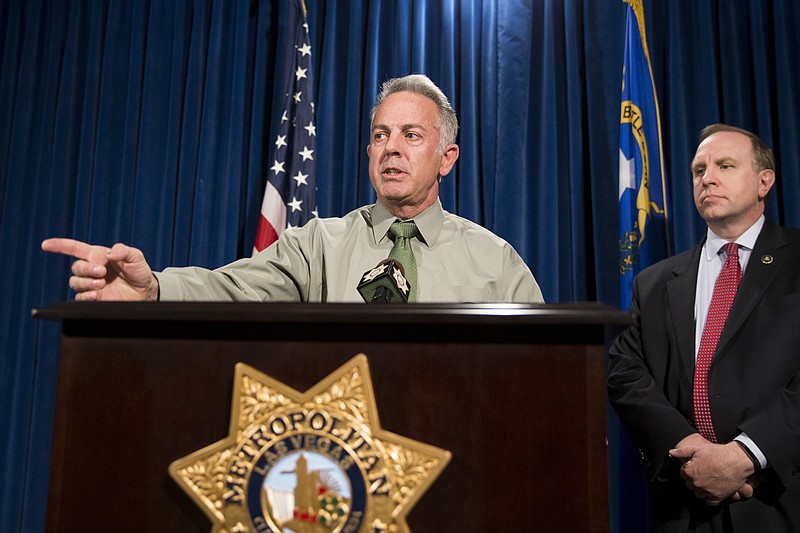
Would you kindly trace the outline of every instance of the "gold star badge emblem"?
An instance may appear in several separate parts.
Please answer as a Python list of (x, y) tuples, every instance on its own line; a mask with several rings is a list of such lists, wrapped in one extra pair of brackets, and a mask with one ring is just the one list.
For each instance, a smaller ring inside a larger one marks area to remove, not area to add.
[(407, 280), (399, 268), (395, 267), (393, 270), (393, 278), (394, 278), (398, 288), (400, 290), (405, 294), (410, 293), (410, 288)]
[(385, 264), (380, 264), (368, 272), (364, 274), (361, 283), (371, 281), (386, 271), (387, 265)]
[(450, 452), (382, 430), (380, 426), (366, 356), (359, 354), (305, 393), (301, 393), (242, 363), (236, 365), (229, 434), (226, 438), (174, 462), (169, 467), (170, 475), (208, 515), (215, 533), (293, 531), (297, 533), (381, 531), (407, 532), (406, 516), (450, 460)]

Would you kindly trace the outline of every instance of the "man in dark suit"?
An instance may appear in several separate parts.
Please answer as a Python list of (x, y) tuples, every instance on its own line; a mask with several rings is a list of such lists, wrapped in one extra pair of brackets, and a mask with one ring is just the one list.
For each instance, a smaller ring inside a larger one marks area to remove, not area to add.
[[(779, 227), (764, 219), (765, 200), (776, 179), (772, 151), (753, 133), (717, 123), (703, 129), (692, 167), (695, 205), (708, 227), (707, 237), (692, 249), (658, 263), (643, 271), (634, 281), (630, 326), (619, 336), (610, 351), (608, 393), (614, 409), (640, 449), (649, 479), (651, 525), (654, 531), (800, 532), (800, 231)], [(732, 299), (732, 305), (721, 304), (715, 284), (718, 276)], [(721, 333), (716, 340), (713, 330), (716, 323)]]

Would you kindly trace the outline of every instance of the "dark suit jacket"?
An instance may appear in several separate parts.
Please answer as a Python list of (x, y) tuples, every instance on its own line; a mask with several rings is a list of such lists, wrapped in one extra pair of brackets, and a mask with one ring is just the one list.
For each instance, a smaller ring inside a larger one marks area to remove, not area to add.
[(658, 263), (640, 273), (634, 281), (630, 327), (618, 337), (610, 351), (608, 386), (610, 402), (642, 453), (650, 481), (651, 524), (656, 531), (687, 531), (691, 514), (697, 516), (729, 514), (734, 531), (800, 531), (800, 230), (785, 229), (766, 222), (757, 240), (732, 307), (709, 372), (710, 408), (719, 443), (728, 442), (741, 432), (747, 433), (765, 454), (771, 466), (758, 474), (763, 480), (752, 499), (711, 508), (693, 497), (677, 474), (677, 466), (668, 457), (668, 451), (686, 436), (697, 431), (693, 425), (692, 384), (694, 368), (694, 297), (702, 242), (692, 249)]

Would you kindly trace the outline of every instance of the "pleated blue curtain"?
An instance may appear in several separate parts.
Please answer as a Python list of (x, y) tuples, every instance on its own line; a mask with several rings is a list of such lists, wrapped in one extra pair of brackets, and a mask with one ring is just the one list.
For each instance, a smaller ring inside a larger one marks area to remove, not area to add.
[[(191, 264), (213, 267), (251, 253), (270, 150), (277, 128), (282, 85), (275, 62), (283, 42), (285, 9), (283, 0), (142, 0), (0, 0), (0, 248), (4, 253), (0, 315), (0, 469), (0, 531), (43, 530), (58, 355), (58, 326), (31, 320), (29, 310), (68, 299), (68, 259), (43, 256), (38, 243), (47, 236), (69, 236), (104, 244), (125, 241), (144, 250), (153, 268)], [(461, 159), (441, 185), (444, 208), (483, 224), (510, 241), (532, 267), (548, 301), (596, 300), (617, 305), (617, 181), (620, 91), (625, 5), (619, 0), (307, 0), (314, 57), (317, 103), (317, 194), (321, 216), (337, 216), (375, 199), (367, 174), (368, 115), (380, 83), (393, 76), (423, 71), (445, 90), (459, 114)], [(700, 127), (722, 120), (756, 131), (777, 150), (779, 179), (767, 212), (774, 221), (800, 227), (800, 120), (799, 9), (794, 2), (743, 0), (645, 1), (648, 40), (660, 101), (672, 212), (670, 226), (675, 251), (686, 249), (701, 237), (705, 227), (694, 210), (688, 165)], [(611, 419), (610, 431), (612, 531), (640, 531), (644, 520), (640, 469), (620, 427)]]
[(776, 185), (767, 204), (767, 216), (774, 221), (793, 227), (800, 227), (800, 211), (796, 207), (800, 194), (800, 156), (797, 148), (800, 141), (800, 61), (796, 52), (800, 44), (800, 6), (796, 2), (734, 0), (730, 1), (674, 2), (646, 2), (646, 13), (650, 49), (662, 110), (662, 124), (673, 208), (670, 224), (676, 251), (685, 250), (705, 234), (705, 225), (695, 211), (690, 183), (689, 162), (693, 156), (698, 132), (705, 124), (725, 122), (754, 131), (774, 149), (778, 164)]
[(3, 304), (0, 310), (0, 350), (2, 361), (0, 388), (0, 462), (4, 476), (0, 486), (0, 531), (38, 531), (43, 530), (58, 359), (58, 326), (31, 320), (30, 310), (67, 299), (68, 260), (43, 256), (37, 243), (46, 236), (65, 235), (100, 243), (129, 242), (143, 249), (155, 269), (172, 264), (220, 265), (250, 250), (263, 190), (265, 131), (271, 115), (275, 45), (280, 33), (277, 2), (219, 1), (155, 2), (26, 0), (0, 2), (0, 201), (2, 222), (0, 244), (7, 258), (2, 279)]

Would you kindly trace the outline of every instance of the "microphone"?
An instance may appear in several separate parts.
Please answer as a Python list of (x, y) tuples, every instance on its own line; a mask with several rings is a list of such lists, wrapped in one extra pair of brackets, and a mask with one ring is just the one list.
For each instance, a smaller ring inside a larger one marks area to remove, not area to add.
[(375, 267), (363, 274), (357, 288), (363, 299), (368, 303), (407, 303), (410, 292), (410, 285), (405, 277), (402, 264), (397, 259), (384, 259)]

